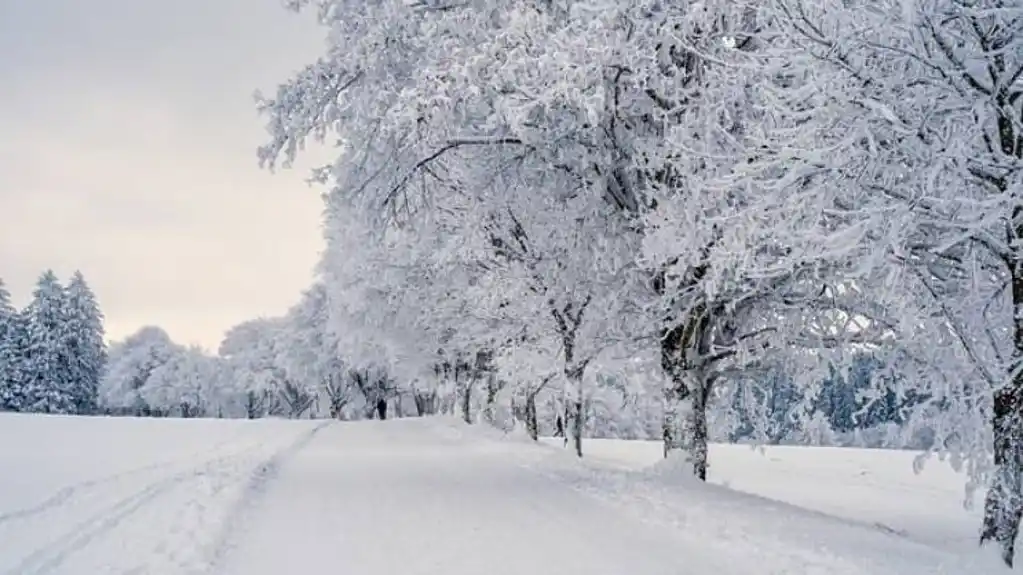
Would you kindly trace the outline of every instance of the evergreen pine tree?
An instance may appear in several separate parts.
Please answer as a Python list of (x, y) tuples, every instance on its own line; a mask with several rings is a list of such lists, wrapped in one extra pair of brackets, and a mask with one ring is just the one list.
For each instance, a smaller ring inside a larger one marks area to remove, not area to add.
[(0, 410), (11, 411), (19, 409), (21, 396), (19, 375), (21, 354), (19, 348), (21, 331), (20, 316), (16, 308), (12, 305), (10, 293), (0, 278)]
[(11, 403), (8, 408), (12, 411), (27, 411), (26, 383), (28, 379), (27, 364), (28, 352), (28, 329), (29, 321), (27, 308), (15, 312), (8, 327), (8, 340), (13, 363), (11, 367), (11, 382), (12, 386), (10, 396)]
[(48, 413), (74, 413), (75, 408), (68, 343), (66, 293), (53, 271), (47, 270), (40, 278), (33, 294), (33, 299), (27, 309), (27, 333), (23, 376), (24, 408), (28, 411)]
[(66, 290), (67, 327), (71, 391), (76, 413), (83, 414), (94, 414), (98, 407), (98, 391), (106, 360), (106, 345), (104, 341), (103, 317), (94, 294), (80, 272), (75, 272)]

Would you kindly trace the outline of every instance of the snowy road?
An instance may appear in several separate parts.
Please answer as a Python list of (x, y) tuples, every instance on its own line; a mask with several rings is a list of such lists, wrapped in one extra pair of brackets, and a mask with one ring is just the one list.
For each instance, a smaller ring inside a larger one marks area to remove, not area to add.
[(982, 575), (1006, 572), (984, 558), (971, 558), (860, 523), (655, 472), (628, 473), (594, 463), (580, 463), (564, 451), (509, 437), (484, 426), (469, 427), (445, 418), (375, 422), (164, 420), (47, 417), (0, 415), (0, 567), (0, 575), (190, 574), (233, 575), (340, 573), (347, 575), (751, 575)]
[(486, 574), (491, 575), (587, 575), (732, 573), (725, 558), (700, 560), (698, 550), (683, 550), (664, 531), (632, 519), (526, 467), (538, 450), (510, 445), (498, 446), (460, 436), (455, 428), (433, 427), (411, 421), (334, 426), (323, 430), (283, 466), (262, 501), (253, 507), (250, 527), (237, 531), (238, 543), (228, 551), (222, 574), (323, 573), (325, 568), (352, 574), (454, 575)]

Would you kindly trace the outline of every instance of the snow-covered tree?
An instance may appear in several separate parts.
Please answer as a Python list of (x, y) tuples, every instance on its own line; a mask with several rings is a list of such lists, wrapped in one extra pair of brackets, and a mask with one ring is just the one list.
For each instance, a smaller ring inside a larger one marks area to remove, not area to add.
[[(638, 242), (629, 217), (608, 203), (602, 195), (590, 192), (577, 178), (563, 178), (552, 172), (539, 177), (529, 174), (542, 173), (543, 166), (525, 166), (524, 173), (504, 175), (502, 187), (495, 186), (493, 195), (480, 194), (480, 203), (490, 210), (483, 224), (490, 250), (480, 249), (481, 269), (470, 291), (477, 315), (487, 318), (499, 348), (534, 346), (557, 350), (559, 387), (571, 423), (574, 450), (582, 455), (582, 436), (585, 425), (584, 398), (587, 394), (584, 375), (592, 362), (611, 349), (629, 344), (645, 328), (636, 302), (650, 294), (636, 265)], [(538, 382), (534, 379), (523, 383), (531, 388)]]
[(463, 301), (453, 287), (462, 279), (457, 275), (441, 278), (442, 267), (432, 261), (434, 254), (425, 240), (406, 229), (374, 229), (355, 208), (337, 199), (328, 204), (325, 230), (327, 248), (320, 266), (328, 302), (327, 331), (335, 351), (351, 372), (385, 373), (396, 382), (427, 381), (432, 374), (438, 350), (445, 345), (448, 330), (442, 314), (425, 313), (429, 311), (458, 309)]
[(283, 326), (278, 335), (276, 360), (288, 379), (284, 392), (293, 400), (288, 403), (297, 409), (307, 401), (325, 401), (331, 417), (338, 418), (343, 417), (346, 407), (352, 400), (353, 394), (334, 334), (329, 327), (329, 305), (327, 289), (322, 282), (317, 282), (303, 293), (299, 302), (288, 311), (283, 320)]
[(80, 272), (75, 272), (67, 287), (67, 331), (69, 335), (69, 355), (76, 413), (83, 414), (91, 414), (98, 408), (98, 392), (106, 361), (106, 347), (104, 335), (103, 316), (94, 294)]
[(163, 329), (153, 326), (146, 326), (121, 341), (113, 343), (109, 349), (106, 367), (100, 386), (100, 402), (104, 408), (140, 415), (151, 415), (156, 408), (148, 402), (146, 389), (154, 372), (185, 351), (183, 347), (173, 342), (170, 337)]
[[(381, 294), (381, 270), (411, 274), (421, 294), (425, 283), (438, 286), (430, 295), (438, 304), (404, 315), (405, 324), (418, 327), (394, 332), (415, 335), (412, 345), (384, 344), (377, 351), (402, 348), (402, 366), (408, 354), (433, 355), (441, 348), (452, 367), (480, 353), (490, 353), (519, 337), (504, 319), (515, 312), (488, 313), (526, 293), (536, 326), (553, 334), (564, 350), (561, 370), (567, 399), (579, 413), (581, 377), (598, 346), (586, 338), (584, 320), (608, 318), (607, 304), (623, 302), (612, 296), (632, 258), (621, 258), (619, 235), (628, 235), (620, 204), (635, 201), (620, 196), (605, 110), (613, 91), (605, 74), (611, 72), (611, 51), (589, 49), (586, 40), (624, 37), (626, 30), (613, 24), (615, 18), (523, 3), (473, 3), (442, 11), (423, 10), (397, 1), (373, 6), (324, 3), (323, 20), (335, 33), (328, 58), (309, 68), (261, 106), (270, 114), (272, 141), (262, 152), (264, 161), (289, 160), (306, 136), (337, 131), (346, 147), (330, 175), (337, 185), (329, 199), (328, 222), (342, 211), (387, 213), (393, 227), (370, 242), (405, 242), (408, 259), (398, 265), (393, 244), (371, 278), (370, 296)], [(471, 283), (503, 287), (485, 296), (491, 310), (465, 314)], [(358, 256), (339, 249), (335, 268), (365, 261), (366, 241), (359, 245)], [(410, 308), (400, 289), (385, 297)], [(472, 392), (471, 378), (460, 381), (463, 400)], [(415, 254), (416, 250), (437, 250), (441, 256)], [(356, 300), (350, 285), (338, 290)], [(586, 315), (592, 304), (606, 313)], [(352, 226), (328, 224), (348, 234)], [(341, 275), (352, 279), (361, 273), (353, 270)], [(469, 62), (479, 62), (478, 76)]]
[(55, 274), (48, 270), (42, 274), (33, 293), (33, 298), (26, 310), (27, 320), (27, 344), (24, 350), (23, 389), (25, 410), (36, 412), (66, 414), (74, 413), (76, 406), (70, 350), (70, 335), (68, 331), (68, 311), (66, 294)]
[(252, 416), (283, 415), (285, 410), (280, 393), (288, 377), (280, 359), (282, 342), (281, 335), (287, 324), (284, 318), (259, 318), (238, 324), (228, 330), (218, 349), (218, 356), (226, 360), (226, 369), (230, 370), (232, 383), (239, 393), (246, 396)]
[[(281, 408), (288, 417), (297, 418), (314, 409), (321, 396), (327, 393), (326, 387), (341, 370), (328, 333), (324, 331), (322, 316), (326, 311), (323, 290), (315, 286), (304, 294), (301, 302), (290, 310), (284, 317), (251, 320), (230, 328), (218, 350), (232, 374), (233, 385), (249, 398), (250, 407), (256, 409), (261, 403), (267, 414), (276, 414)], [(335, 401), (340, 401), (340, 390), (332, 389)]]
[(220, 403), (217, 396), (220, 389), (219, 358), (206, 354), (200, 347), (190, 346), (183, 349), (176, 349), (167, 360), (153, 370), (141, 390), (143, 398), (149, 406), (162, 412), (185, 418), (202, 417), (216, 414)]
[(227, 359), (210, 354), (198, 346), (184, 346), (174, 343), (165, 331), (157, 327), (147, 326), (123, 340), (111, 345), (100, 389), (101, 403), (105, 410), (141, 416), (209, 417), (216, 416), (242, 417), (246, 415), (245, 394), (235, 382), (235, 374)]
[(14, 411), (22, 409), (21, 373), (22, 367), (22, 346), (24, 338), (24, 331), (23, 318), (20, 313), (11, 302), (11, 295), (0, 278), (0, 410), (9, 410)]
[(1023, 511), (1023, 394), (1023, 313), (1023, 267), (1019, 236), (1023, 234), (1021, 109), (1023, 58), (1019, 3), (995, 0), (964, 3), (952, 0), (895, 0), (872, 3), (869, 7), (826, 0), (777, 0), (779, 17), (801, 50), (816, 63), (818, 81), (807, 87), (827, 96), (819, 112), (844, 118), (842, 155), (858, 167), (846, 177), (858, 192), (838, 215), (859, 218), (868, 227), (877, 258), (862, 267), (862, 285), (874, 288), (870, 296), (882, 310), (894, 334), (887, 360), (908, 383), (932, 399), (914, 409), (937, 434), (933, 450), (952, 454), (953, 461), (965, 462), (975, 483), (989, 485), (980, 542), (998, 547), (1006, 563), (1012, 564)]

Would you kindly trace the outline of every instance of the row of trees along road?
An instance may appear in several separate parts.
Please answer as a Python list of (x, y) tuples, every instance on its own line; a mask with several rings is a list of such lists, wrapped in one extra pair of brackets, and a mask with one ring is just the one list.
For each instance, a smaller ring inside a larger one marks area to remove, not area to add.
[(748, 383), (769, 372), (785, 371), (802, 398), (813, 398), (828, 371), (867, 351), (884, 366), (873, 391), (892, 382), (926, 401), (912, 402), (911, 420), (935, 429), (934, 451), (951, 452), (978, 484), (989, 484), (981, 541), (998, 547), (1010, 563), (1023, 509), (1023, 369), (1023, 341), (1020, 176), (1023, 51), (1020, 44), (1021, 6), (1011, 0), (848, 0), (693, 1), (451, 0), (288, 0), (293, 9), (314, 9), (329, 34), (324, 55), (259, 102), (271, 135), (260, 156), (266, 166), (290, 162), (309, 138), (338, 143), (336, 162), (315, 174), (329, 189), (322, 277), (331, 303), (329, 318), (345, 356), (392, 367), (399, 378), (446, 377), (460, 387), (488, 364), (530, 414), (538, 388), (555, 391), (571, 420), (569, 431), (580, 454), (588, 372), (631, 369), (665, 381), (663, 435), (666, 455), (682, 457), (696, 477), (706, 477), (709, 423)]

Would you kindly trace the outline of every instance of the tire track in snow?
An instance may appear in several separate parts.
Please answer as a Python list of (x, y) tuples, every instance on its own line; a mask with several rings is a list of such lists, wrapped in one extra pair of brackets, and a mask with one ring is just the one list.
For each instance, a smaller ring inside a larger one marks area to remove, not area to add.
[(230, 510), (219, 535), (211, 546), (203, 573), (213, 573), (220, 568), (233, 549), (241, 527), (255, 510), (259, 501), (266, 493), (270, 484), (279, 476), (281, 470), (286, 463), (309, 444), (320, 430), (337, 423), (333, 420), (329, 420), (304, 433), (295, 441), (272, 455), (266, 460), (251, 474), (242, 494)]
[(0, 524), (33, 517), (60, 506), (89, 489), (102, 486), (115, 481), (135, 475), (168, 467), (174, 463), (169, 461), (154, 464), (72, 484), (57, 490), (53, 495), (34, 505), (0, 514)]
[[(133, 476), (170, 467), (185, 460), (194, 460), (194, 455), (190, 458), (180, 458), (170, 459), (115, 473), (74, 483), (61, 488), (45, 499), (38, 503), (16, 510), (0, 513), (0, 525), (14, 521), (28, 519), (60, 507), (75, 498), (92, 489)], [(222, 441), (204, 453), (213, 453), (232, 443), (232, 441)]]
[(120, 499), (72, 527), (62, 535), (32, 552), (6, 573), (10, 575), (23, 575), (48, 573), (60, 567), (68, 559), (78, 552), (86, 548), (94, 541), (118, 527), (122, 522), (175, 488), (192, 480), (200, 478), (221, 466), (243, 457), (257, 449), (259, 445), (251, 445), (232, 453), (219, 455), (166, 477), (161, 478), (128, 496)]

